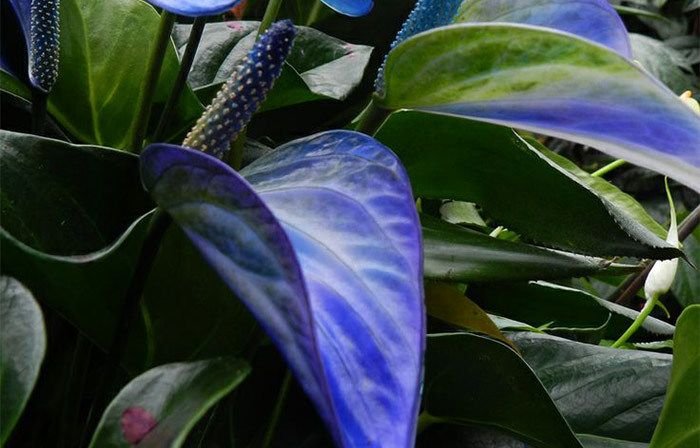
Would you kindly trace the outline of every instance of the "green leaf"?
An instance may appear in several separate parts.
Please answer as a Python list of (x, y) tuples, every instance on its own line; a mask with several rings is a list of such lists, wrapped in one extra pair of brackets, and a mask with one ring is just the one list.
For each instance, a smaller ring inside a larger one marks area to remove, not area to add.
[(408, 39), (390, 52), (385, 67), (386, 87), (381, 98), (377, 98), (378, 106), (392, 110), (408, 108), (481, 120), (550, 135), (594, 147), (613, 156), (667, 175), (696, 189), (700, 189), (697, 136), (700, 131), (700, 120), (675, 94), (629, 60), (609, 49), (582, 38), (549, 28), (505, 23), (453, 25), (434, 29)]
[(508, 128), (451, 117), (417, 112), (399, 112), (393, 114), (377, 134), (377, 138), (397, 153), (408, 171), (415, 194), (420, 197), (468, 201), (477, 203), (486, 215), (508, 228), (544, 245), (581, 253), (605, 256), (610, 255), (625, 255), (652, 258), (665, 258), (678, 256), (678, 251), (649, 229), (639, 223), (623, 209), (618, 208), (570, 173), (547, 158)]
[(547, 389), (559, 409), (576, 432), (636, 442), (649, 442), (661, 410), (671, 370), (671, 355), (631, 350), (621, 350), (569, 341), (557, 337), (533, 333), (506, 333), (520, 350), (525, 360), (534, 371)]
[(674, 350), (672, 371), (666, 399), (659, 422), (652, 439), (651, 448), (687, 448), (700, 446), (700, 385), (700, 305), (690, 305), (680, 316), (677, 323), (677, 329), (674, 339)]
[[(470, 285), (469, 294), (474, 301), (488, 312), (499, 315), (537, 327), (548, 324), (544, 331), (560, 335), (572, 336), (587, 341), (598, 342), (602, 337), (613, 340), (620, 336), (631, 324), (638, 314), (638, 312), (604, 300), (582, 291), (545, 282), (477, 284)], [(634, 337), (634, 341), (646, 341), (673, 336), (674, 326), (649, 316)]]
[(559, 166), (575, 176), (579, 181), (593, 191), (596, 195), (609, 203), (614, 207), (631, 217), (637, 222), (659, 237), (665, 240), (667, 232), (654, 218), (649, 215), (640, 203), (635, 200), (632, 196), (625, 193), (614, 185), (602, 178), (597, 176), (592, 176), (587, 172), (581, 169), (574, 163), (568, 159), (550, 150), (536, 140), (531, 138), (524, 138), (529, 144)]
[(481, 336), (465, 333), (429, 335), (425, 363), (426, 368), (425, 377), (424, 402), (425, 411), (430, 415), (453, 423), (481, 425), (500, 429), (536, 447), (545, 448), (582, 447), (570, 428), (533, 372), (516, 352), (503, 343)]
[(644, 68), (678, 94), (693, 87), (693, 78), (691, 64), (689, 64), (681, 53), (661, 41), (639, 34), (632, 33), (629, 35), (632, 46), (634, 59)]
[(425, 286), (425, 296), (426, 310), (429, 315), (462, 330), (481, 333), (503, 342), (515, 348), (483, 310), (468, 298), (453, 285), (442, 283), (427, 282)]
[(587, 275), (605, 270), (610, 265), (607, 261), (555, 251), (527, 244), (497, 239), (481, 233), (442, 221), (428, 215), (421, 215), (423, 230), (424, 260), (424, 274), (426, 278), (437, 280), (454, 282), (489, 281), (567, 278), (567, 277)]
[(486, 228), (486, 224), (480, 216), (475, 204), (466, 202), (456, 201), (451, 201), (443, 204), (440, 208), (440, 214), (443, 220), (453, 224), (468, 224)]
[[(312, 28), (298, 27), (298, 33), (291, 53), (287, 60), (283, 72), (265, 102), (262, 110), (269, 110), (300, 103), (322, 99), (344, 100), (361, 81), (372, 51), (372, 47), (349, 44), (320, 32)], [(205, 102), (215, 94), (221, 85), (232, 73), (240, 59), (245, 56), (254, 43), (259, 22), (223, 22), (207, 24), (189, 76), (189, 83)], [(180, 52), (184, 51), (191, 25), (181, 25), (176, 27), (173, 37)]]
[[(137, 439), (138, 447), (176, 448), (182, 446), (188, 433), (200, 418), (215, 404), (243, 381), (250, 371), (249, 366), (243, 361), (231, 358), (219, 358), (202, 361), (164, 365), (150, 370), (134, 379), (118, 394), (105, 411), (89, 446), (94, 448), (121, 447), (127, 448), (136, 444), (127, 442), (125, 435), (133, 441)], [(135, 420), (134, 427), (139, 423), (156, 423), (149, 432), (128, 427), (128, 419), (131, 414)]]
[(585, 434), (578, 434), (577, 436), (585, 448), (647, 448), (649, 444), (638, 442), (607, 438)]
[[(143, 189), (139, 178), (137, 157), (125, 152), (102, 147), (74, 145), (35, 136), (1, 131), (0, 136), (0, 155), (2, 166), (0, 205), (0, 241), (3, 272), (24, 282), (44, 304), (55, 310), (99, 346), (105, 348), (110, 345), (123, 300), (151, 217), (152, 204)], [(239, 354), (249, 341), (254, 324), (246, 309), (211, 270), (198, 253), (177, 229), (171, 229), (166, 235), (145, 290), (143, 316), (133, 328), (125, 365), (131, 369), (140, 370), (151, 365), (179, 360)]]
[(684, 252), (692, 264), (684, 261), (679, 261), (678, 270), (671, 288), (673, 294), (681, 305), (685, 307), (695, 304), (700, 304), (700, 274), (697, 267), (700, 267), (700, 230), (696, 229), (683, 243)]
[(134, 357), (139, 354), (143, 339), (147, 336), (151, 350), (142, 365), (151, 366), (185, 359), (189, 360), (222, 356), (237, 356), (250, 347), (257, 327), (255, 320), (244, 305), (230, 290), (204, 260), (190, 241), (177, 226), (171, 226), (166, 233), (151, 271), (142, 299), (147, 320), (150, 324), (146, 335), (132, 338), (130, 350)]
[(30, 396), (39, 375), (41, 365), (46, 349), (46, 335), (41, 311), (30, 291), (14, 278), (2, 276), (0, 280), (0, 347), (0, 400), (3, 404), (0, 408), (0, 447), (4, 445), (18, 420)]
[[(58, 80), (49, 98), (49, 111), (68, 131), (83, 142), (128, 149), (129, 139), (129, 130), (136, 115), (135, 111), (147, 68), (147, 61), (157, 32), (159, 16), (155, 9), (146, 2), (138, 0), (62, 0), (61, 5), (61, 54)], [(178, 62), (175, 50), (172, 44), (167, 50), (154, 100), (157, 104), (165, 102), (178, 70)], [(202, 109), (192, 92), (185, 88), (176, 112), (177, 119), (174, 127), (182, 127), (199, 116)]]
[(0, 159), (2, 163), (0, 209), (3, 270), (26, 284), (44, 302), (76, 325), (95, 341), (104, 346), (109, 343), (115, 320), (148, 222), (143, 217), (153, 206), (140, 185), (137, 156), (103, 147), (73, 145), (60, 141), (23, 134), (0, 131)]

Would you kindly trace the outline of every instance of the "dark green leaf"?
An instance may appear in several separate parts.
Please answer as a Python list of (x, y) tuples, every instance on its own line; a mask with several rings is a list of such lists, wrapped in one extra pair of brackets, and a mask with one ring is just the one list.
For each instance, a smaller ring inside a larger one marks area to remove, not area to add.
[(462, 282), (566, 278), (566, 277), (586, 275), (605, 270), (608, 263), (603, 260), (563, 253), (522, 243), (502, 240), (445, 222), (423, 214), (422, 219), (424, 246), (424, 274), (426, 278), (447, 281), (458, 281)]
[[(231, 358), (219, 358), (209, 360), (187, 363), (168, 364), (150, 370), (131, 381), (110, 404), (104, 414), (92, 439), (90, 446), (95, 448), (122, 447), (127, 448), (137, 443), (141, 447), (176, 448), (182, 446), (188, 433), (199, 419), (215, 404), (239, 384), (248, 374), (250, 369), (245, 362)], [(139, 424), (154, 425), (150, 431), (138, 429)], [(136, 443), (128, 443), (126, 437), (132, 441)]]
[(607, 438), (584, 434), (578, 434), (577, 436), (585, 448), (647, 448), (649, 444), (645, 443)]
[(683, 260), (679, 261), (678, 269), (671, 289), (674, 295), (682, 306), (685, 307), (695, 304), (700, 304), (700, 273), (698, 269), (700, 266), (700, 230), (695, 230), (683, 243), (683, 247), (684, 251), (692, 265)]
[(657, 353), (615, 349), (574, 342), (552, 336), (533, 333), (506, 333), (519, 348), (524, 358), (540, 379), (569, 423), (576, 432), (638, 442), (649, 442), (664, 400), (671, 369), (671, 356)]
[(539, 153), (510, 129), (451, 117), (415, 112), (399, 112), (392, 115), (376, 136), (397, 153), (408, 170), (415, 194), (421, 197), (470, 201), (478, 204), (486, 214), (510, 229), (544, 244), (581, 253), (600, 255), (625, 255), (654, 258), (665, 258), (679, 255), (678, 251), (621, 209), (616, 207), (570, 173)]
[(46, 350), (46, 335), (41, 311), (29, 290), (15, 279), (3, 276), (0, 280), (0, 399), (0, 447), (4, 445), (21, 414), (38, 378), (41, 364)]
[(667, 85), (670, 89), (679, 94), (693, 86), (693, 78), (691, 65), (689, 64), (681, 53), (661, 41), (639, 34), (631, 33), (630, 36), (634, 57), (639, 63), (643, 67), (653, 75)]
[[(300, 103), (322, 99), (344, 100), (361, 81), (372, 50), (369, 46), (348, 44), (311, 28), (298, 27), (298, 34), (295, 40), (294, 46), (281, 75), (263, 106), (263, 110), (269, 110)], [(207, 24), (189, 78), (189, 83), (205, 101), (211, 98), (223, 82), (230, 77), (237, 64), (247, 53), (253, 45), (259, 22), (220, 22)], [(184, 51), (191, 26), (182, 25), (175, 28), (174, 39), (180, 51)]]
[[(546, 331), (562, 335), (572, 335), (597, 342), (602, 337), (613, 340), (618, 338), (631, 324), (639, 313), (635, 311), (601, 299), (582, 291), (545, 282), (524, 283), (474, 284), (469, 287), (469, 296), (488, 312), (496, 314), (537, 327), (547, 325)], [(649, 316), (634, 337), (634, 341), (646, 341), (673, 336), (674, 326)]]
[(555, 448), (577, 447), (581, 445), (535, 375), (516, 352), (503, 343), (481, 336), (465, 333), (428, 336), (424, 397), (425, 411), (435, 417), (462, 424), (474, 424), (501, 429), (537, 447)]
[(700, 379), (700, 305), (690, 305), (680, 316), (677, 323), (677, 330), (674, 339), (674, 351), (671, 378), (666, 399), (658, 425), (654, 433), (651, 448), (687, 448), (700, 446)]
[[(49, 111), (69, 132), (84, 142), (122, 148), (126, 148), (129, 142), (129, 131), (136, 116), (135, 109), (142, 91), (142, 84), (147, 68), (147, 61), (157, 32), (159, 17), (154, 8), (145, 2), (138, 0), (62, 0), (61, 5), (61, 54), (58, 80), (49, 98)], [(164, 102), (170, 90), (178, 69), (178, 63), (175, 50), (171, 45), (167, 50), (154, 102)], [(181, 127), (198, 117), (201, 112), (201, 106), (190, 90), (185, 88), (176, 114)]]

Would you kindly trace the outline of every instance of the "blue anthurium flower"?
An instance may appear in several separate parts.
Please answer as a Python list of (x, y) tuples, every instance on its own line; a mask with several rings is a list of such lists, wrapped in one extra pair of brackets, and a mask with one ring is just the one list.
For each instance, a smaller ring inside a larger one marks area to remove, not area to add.
[[(461, 5), (453, 19), (454, 24), (423, 32), (400, 43), (390, 52), (378, 82), (377, 104), (388, 109), (407, 108), (460, 116), (533, 131), (581, 143), (667, 175), (700, 191), (700, 119), (669, 90), (630, 59), (629, 43), (623, 24), (605, 0), (525, 0), (521, 2), (473, 0)], [(420, 31), (425, 29), (422, 23), (433, 24), (431, 16), (411, 15), (418, 25), (407, 25)], [(451, 11), (455, 8), (452, 0), (420, 0), (425, 4), (441, 4)], [(449, 60), (450, 70), (446, 70), (444, 62)], [(426, 61), (419, 68), (415, 61)]]
[[(152, 4), (171, 12), (177, 14), (189, 16), (201, 16), (218, 14), (228, 11), (243, 0), (147, 0)], [(373, 5), (373, 0), (322, 0), (325, 4), (339, 13), (350, 16), (361, 16), (367, 14), (371, 9)]]
[[(32, 86), (44, 92), (49, 92), (53, 86), (58, 76), (60, 23), (59, 14), (59, 6), (60, 0), (8, 0), (17, 18), (25, 41), (28, 64), (26, 73)], [(2, 68), (16, 75), (20, 75), (24, 68), (14, 67), (14, 61), (7, 60), (3, 55), (1, 63)]]
[(244, 126), (276, 78), (295, 34), (291, 22), (277, 22), (262, 36), (184, 142), (190, 147), (162, 144), (150, 145), (141, 155), (142, 182), (160, 207), (170, 214), (232, 291), (245, 303), (279, 349), (326, 424), (338, 446), (412, 447), (415, 439), (425, 334), (423, 302), (421, 233), (408, 178), (394, 153), (369, 136), (349, 131), (331, 131), (287, 143), (237, 173), (215, 157), (224, 155), (231, 138)]

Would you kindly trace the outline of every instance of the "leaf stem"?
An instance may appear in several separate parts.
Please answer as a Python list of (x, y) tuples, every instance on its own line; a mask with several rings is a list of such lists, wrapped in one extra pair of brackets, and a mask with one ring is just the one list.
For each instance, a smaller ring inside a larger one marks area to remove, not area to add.
[[(642, 287), (646, 279), (654, 264), (650, 263), (646, 268), (637, 274), (633, 274), (626, 279), (612, 295), (610, 300), (614, 299), (615, 303), (628, 305), (632, 299)], [(700, 223), (700, 206), (698, 206), (682, 221), (678, 227), (678, 231), (679, 241), (683, 241), (697, 228)]]
[(202, 37), (205, 25), (207, 21), (207, 17), (203, 16), (195, 19), (191, 29), (186, 48), (182, 58), (177, 76), (168, 98), (153, 136), (153, 141), (160, 141), (167, 126), (171, 119), (174, 110), (180, 98), (186, 84), (187, 78), (191, 69), (196, 52)]
[(601, 177), (611, 171), (627, 163), (624, 159), (618, 159), (610, 163), (591, 173), (591, 177)]
[(47, 109), (48, 93), (42, 91), (36, 88), (32, 88), (31, 92), (32, 98), (32, 120), (31, 118), (32, 132), (36, 135), (43, 135), (46, 126), (47, 118)]
[(643, 308), (639, 314), (627, 330), (612, 344), (611, 348), (618, 348), (624, 344), (643, 324), (646, 319), (651, 313), (655, 307), (658, 301), (658, 293), (649, 300), (648, 299)]
[(109, 390), (119, 370), (119, 365), (127, 346), (129, 333), (139, 311), (142, 297), (148, 278), (160, 247), (161, 242), (172, 220), (166, 212), (160, 209), (156, 209), (140, 252), (139, 258), (123, 301), (120, 314), (113, 335), (111, 344), (107, 351), (107, 357), (104, 373), (101, 377), (97, 386), (95, 396), (88, 415), (86, 428), (94, 428), (98, 419), (97, 411), (104, 408)]
[(423, 432), (429, 427), (436, 423), (444, 421), (440, 418), (431, 415), (425, 411), (424, 411), (419, 414), (417, 425), (417, 434), (421, 434)]
[(257, 32), (258, 39), (270, 26), (274, 22), (278, 15), (281, 6), (282, 0), (269, 0), (264, 14)]
[(358, 119), (358, 123), (356, 127), (356, 131), (364, 133), (368, 135), (373, 136), (393, 111), (391, 110), (382, 108), (377, 105), (374, 96), (369, 104), (360, 115)]
[(136, 110), (137, 112), (131, 129), (130, 150), (136, 152), (140, 152), (142, 148), (143, 142), (146, 134), (152, 103), (161, 69), (169, 42), (171, 33), (175, 20), (175, 15), (164, 10), (161, 14), (161, 16), (155, 40), (148, 61), (146, 75), (141, 86), (141, 94), (138, 99)]
[(292, 377), (289, 369), (286, 372), (273, 410), (260, 448), (269, 448), (273, 441), (274, 436), (289, 389)]

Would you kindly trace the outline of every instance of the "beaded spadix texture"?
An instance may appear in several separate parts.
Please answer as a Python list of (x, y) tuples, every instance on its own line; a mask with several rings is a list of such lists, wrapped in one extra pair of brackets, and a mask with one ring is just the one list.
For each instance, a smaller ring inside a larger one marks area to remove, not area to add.
[(183, 141), (183, 146), (197, 149), (221, 159), (226, 155), (232, 142), (249, 121), (266, 97), (276, 79), (280, 76), (285, 60), (290, 52), (296, 32), (291, 20), (283, 20), (275, 23), (260, 37), (246, 57), (238, 66), (230, 78), (221, 88), (212, 102)]

